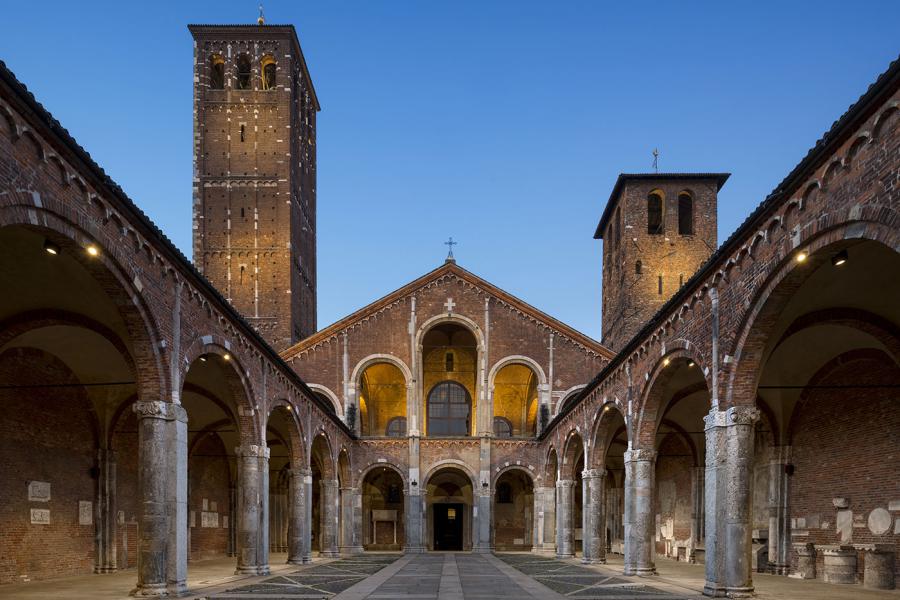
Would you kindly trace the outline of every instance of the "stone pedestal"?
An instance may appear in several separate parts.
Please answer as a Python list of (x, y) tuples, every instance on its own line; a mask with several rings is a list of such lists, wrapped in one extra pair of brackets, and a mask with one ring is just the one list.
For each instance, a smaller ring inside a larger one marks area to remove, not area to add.
[(238, 465), (237, 511), (235, 517), (237, 552), (237, 563), (236, 574), (263, 575), (269, 572), (268, 566), (267, 537), (268, 527), (261, 526), (267, 514), (266, 508), (262, 503), (268, 499), (268, 463), (269, 449), (258, 445), (244, 445), (235, 449)]
[(601, 564), (606, 563), (606, 542), (605, 483), (606, 469), (589, 469), (582, 472), (584, 487), (585, 506), (583, 512), (583, 555), (582, 562), (586, 564)]
[(556, 543), (557, 549), (556, 558), (570, 558), (574, 556), (574, 505), (574, 496), (573, 492), (575, 483), (573, 480), (557, 480), (556, 485), (556, 531), (557, 539)]
[(843, 584), (855, 584), (857, 581), (857, 550), (852, 546), (827, 547), (823, 552), (824, 556), (823, 579), (826, 583)]
[(816, 558), (817, 552), (813, 543), (795, 545), (795, 550), (798, 556), (798, 562), (796, 576), (802, 579), (816, 579)]
[(648, 449), (634, 449), (625, 452), (625, 494), (624, 529), (625, 544), (624, 575), (656, 575), (656, 570), (653, 560), (655, 520), (653, 502), (656, 451)]
[(871, 548), (866, 548), (864, 558), (864, 587), (875, 589), (881, 589), (890, 590), (895, 589), (895, 553), (892, 546), (888, 546), (882, 547), (877, 545)]
[(339, 557), (338, 546), (338, 490), (339, 482), (335, 480), (323, 480), (321, 482), (321, 513), (322, 517), (321, 528), (321, 557), (334, 558)]
[(310, 533), (309, 522), (307, 518), (307, 502), (305, 478), (310, 475), (310, 471), (306, 469), (291, 469), (289, 496), (288, 563), (293, 564), (304, 564), (304, 548), (309, 544), (308, 540)]
[(139, 491), (141, 500), (140, 533), (138, 552), (138, 582), (132, 596), (166, 596), (183, 594), (186, 590), (187, 558), (187, 413), (181, 406), (161, 401), (135, 402), (133, 408), (138, 420), (139, 446)]

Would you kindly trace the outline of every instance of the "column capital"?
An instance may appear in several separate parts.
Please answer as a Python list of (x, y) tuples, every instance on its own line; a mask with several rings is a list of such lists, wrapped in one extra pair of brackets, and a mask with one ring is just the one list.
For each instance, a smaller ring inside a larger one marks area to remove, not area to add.
[(626, 463), (631, 462), (650, 462), (655, 461), (657, 454), (655, 450), (648, 448), (636, 448), (634, 449), (626, 450), (624, 454), (624, 460)]
[(158, 401), (137, 401), (132, 405), (132, 409), (139, 420), (149, 418), (172, 421), (180, 421), (186, 423), (188, 420), (186, 411), (182, 406), (170, 402)]
[(270, 454), (270, 449), (266, 446), (261, 446), (253, 444), (245, 444), (235, 448), (235, 455), (242, 457), (252, 457), (269, 458)]
[(727, 409), (727, 418), (726, 420), (728, 425), (754, 425), (760, 418), (761, 414), (759, 409), (755, 406), (734, 406)]
[(292, 477), (302, 478), (306, 476), (311, 475), (312, 471), (308, 468), (294, 468), (289, 470), (289, 472)]
[(574, 487), (576, 481), (569, 479), (561, 479), (556, 481), (556, 487), (559, 488)]
[(320, 484), (324, 487), (338, 489), (339, 485), (339, 481), (336, 479), (322, 479)]
[(596, 469), (586, 469), (582, 471), (582, 475), (583, 479), (587, 480), (592, 479), (601, 479), (605, 478), (607, 474), (607, 470), (604, 468), (600, 468)]

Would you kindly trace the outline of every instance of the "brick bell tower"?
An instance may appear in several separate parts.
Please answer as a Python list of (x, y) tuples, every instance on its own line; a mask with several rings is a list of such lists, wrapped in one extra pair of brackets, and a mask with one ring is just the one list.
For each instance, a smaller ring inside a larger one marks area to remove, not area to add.
[(627, 343), (679, 289), (713, 253), (717, 246), (717, 194), (730, 175), (725, 173), (619, 174), (593, 238), (603, 240), (602, 342), (613, 350), (620, 351)]
[(293, 25), (264, 25), (261, 17), (258, 25), (189, 25), (194, 41), (193, 259), (196, 266), (267, 340), (278, 351), (316, 331), (316, 115), (320, 108)]

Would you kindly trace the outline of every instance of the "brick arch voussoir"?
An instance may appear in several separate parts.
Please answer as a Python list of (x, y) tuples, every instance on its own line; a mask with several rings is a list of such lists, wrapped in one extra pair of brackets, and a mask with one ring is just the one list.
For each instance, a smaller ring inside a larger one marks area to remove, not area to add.
[[(781, 255), (781, 260), (772, 266), (764, 280), (750, 300), (749, 307), (739, 321), (737, 332), (732, 336), (722, 336), (733, 340), (729, 354), (734, 357), (734, 363), (726, 372), (721, 385), (725, 387), (719, 395), (725, 408), (736, 406), (752, 406), (756, 400), (756, 388), (764, 366), (764, 353), (778, 316), (814, 269), (807, 266), (799, 267), (791, 253), (786, 252)], [(806, 237), (798, 247), (804, 249), (810, 257), (806, 262), (813, 260), (824, 260), (819, 251), (845, 240), (865, 240), (879, 243), (900, 254), (900, 213), (885, 206), (867, 206), (848, 209), (847, 220), (827, 230), (820, 230), (816, 236)], [(850, 219), (851, 214), (858, 218)]]
[[(139, 400), (168, 401), (170, 385), (168, 370), (164, 366), (165, 360), (160, 351), (162, 336), (155, 314), (134, 283), (142, 279), (137, 272), (127, 266), (131, 258), (119, 234), (114, 238), (109, 228), (96, 226), (89, 232), (80, 226), (84, 219), (72, 208), (62, 214), (46, 209), (36, 192), (18, 190), (0, 202), (0, 228), (17, 226), (40, 232), (58, 244), (64, 251), (69, 250), (72, 258), (94, 278), (116, 307), (128, 333), (133, 362), (137, 366), (135, 374), (138, 385)], [(89, 258), (81, 249), (89, 243), (98, 244), (101, 250), (100, 256)]]

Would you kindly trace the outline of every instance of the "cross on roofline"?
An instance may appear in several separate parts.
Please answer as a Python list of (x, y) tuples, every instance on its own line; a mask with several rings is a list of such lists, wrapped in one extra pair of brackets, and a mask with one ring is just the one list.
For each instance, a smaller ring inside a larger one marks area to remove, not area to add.
[(443, 244), (448, 246), (448, 254), (446, 260), (449, 261), (453, 261), (455, 260), (453, 252), (453, 246), (458, 244), (458, 242), (454, 242), (451, 236), (447, 242)]

